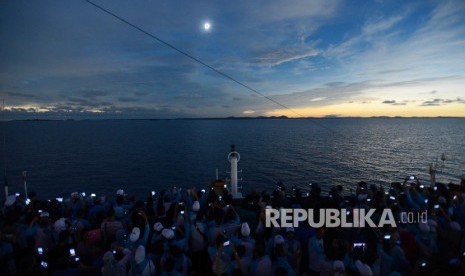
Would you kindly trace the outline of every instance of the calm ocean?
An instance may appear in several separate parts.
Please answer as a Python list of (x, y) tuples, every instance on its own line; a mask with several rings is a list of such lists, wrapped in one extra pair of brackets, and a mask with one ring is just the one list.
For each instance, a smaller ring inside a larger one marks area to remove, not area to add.
[[(399, 181), (409, 175), (416, 175), (422, 180), (429, 181), (428, 169), (431, 162), (439, 162), (437, 181), (458, 183), (465, 172), (465, 119), (440, 118), (436, 119), (347, 119), (291, 120), (191, 120), (129, 121), (17, 121), (0, 123), (0, 131), (6, 131), (6, 168), (11, 192), (23, 192), (21, 172), (27, 170), (28, 191), (34, 190), (42, 197), (62, 196), (74, 191), (80, 191), (112, 194), (119, 188), (124, 188), (126, 192), (140, 196), (151, 191), (172, 187), (205, 186), (215, 178), (215, 171), (218, 167), (220, 177), (226, 178), (229, 165), (227, 155), (231, 144), (235, 144), (241, 156), (239, 167), (243, 193), (253, 188), (270, 190), (274, 189), (277, 180), (282, 180), (286, 185), (306, 188), (309, 182), (316, 182), (325, 187), (334, 184), (343, 184), (347, 191), (359, 181), (387, 185), (394, 181)], [(2, 144), (0, 152), (2, 157), (1, 166), (2, 175), (4, 170), (3, 154), (5, 150)], [(443, 168), (440, 157), (444, 152), (446, 156)]]

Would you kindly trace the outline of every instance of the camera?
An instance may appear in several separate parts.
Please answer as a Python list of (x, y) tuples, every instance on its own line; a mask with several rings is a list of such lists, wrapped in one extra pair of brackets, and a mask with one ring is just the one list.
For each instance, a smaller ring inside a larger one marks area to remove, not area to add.
[(69, 250), (70, 256), (74, 257), (75, 255), (75, 250), (76, 249), (72, 248), (70, 249)]
[(43, 254), (43, 250), (42, 247), (38, 247), (37, 251), (38, 249), (38, 254), (41, 255)]
[(225, 246), (225, 247), (230, 245), (230, 241), (229, 240), (225, 242), (224, 242), (223, 246)]

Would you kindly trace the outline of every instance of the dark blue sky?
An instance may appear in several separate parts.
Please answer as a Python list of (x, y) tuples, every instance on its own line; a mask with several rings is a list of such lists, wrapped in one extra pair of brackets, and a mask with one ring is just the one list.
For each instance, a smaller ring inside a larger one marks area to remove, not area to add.
[[(414, 116), (465, 116), (465, 2), (461, 0), (451, 1), (341, 1), (337, 0), (223, 1), (151, 1), (94, 0), (98, 4), (160, 38), (290, 108), (291, 112), (221, 76), (112, 17), (84, 1), (19, 1), (0, 2), (0, 97), (6, 100), (8, 118), (156, 118), (285, 115), (323, 116), (330, 115), (355, 116), (389, 115)], [(212, 26), (208, 31), (203, 28), (206, 21)]]

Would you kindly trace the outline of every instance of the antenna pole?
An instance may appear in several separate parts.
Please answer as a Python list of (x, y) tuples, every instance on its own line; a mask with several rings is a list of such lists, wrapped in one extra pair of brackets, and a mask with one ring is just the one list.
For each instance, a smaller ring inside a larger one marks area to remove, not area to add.
[(5, 199), (7, 198), (9, 193), (8, 188), (7, 174), (6, 163), (6, 129), (5, 110), (5, 99), (2, 99), (2, 117), (3, 133), (3, 155), (4, 175), (4, 183)]

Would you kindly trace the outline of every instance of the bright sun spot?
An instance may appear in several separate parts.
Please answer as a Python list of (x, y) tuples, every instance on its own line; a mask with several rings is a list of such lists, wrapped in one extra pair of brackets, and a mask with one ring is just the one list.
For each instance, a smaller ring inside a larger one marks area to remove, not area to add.
[(205, 31), (209, 31), (211, 27), (211, 24), (208, 22), (204, 23), (204, 27), (203, 25)]

